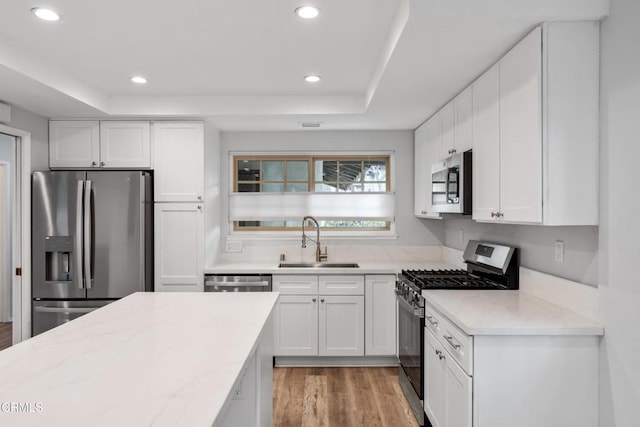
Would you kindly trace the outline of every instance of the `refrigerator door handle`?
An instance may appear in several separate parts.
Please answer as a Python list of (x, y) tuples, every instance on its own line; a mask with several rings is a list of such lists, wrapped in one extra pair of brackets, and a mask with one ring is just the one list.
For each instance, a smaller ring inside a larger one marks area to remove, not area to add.
[(74, 248), (75, 268), (74, 280), (76, 281), (79, 289), (84, 289), (83, 282), (83, 238), (82, 234), (83, 226), (83, 199), (84, 181), (79, 180), (77, 183), (76, 208), (76, 219), (75, 217), (76, 224)]
[(64, 307), (60, 308), (56, 307), (45, 307), (37, 306), (33, 309), (37, 312), (52, 313), (74, 313), (83, 314), (92, 312), (96, 310), (101, 307), (72, 307), (74, 308)]
[(92, 259), (92, 222), (93, 214), (91, 205), (92, 185), (92, 181), (87, 180), (85, 185), (84, 200), (84, 261), (85, 289), (92, 289), (92, 276), (93, 276), (91, 267)]

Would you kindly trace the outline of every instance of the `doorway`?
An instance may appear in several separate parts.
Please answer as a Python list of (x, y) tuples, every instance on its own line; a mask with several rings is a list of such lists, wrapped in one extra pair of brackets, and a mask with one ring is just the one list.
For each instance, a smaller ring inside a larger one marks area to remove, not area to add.
[(20, 342), (30, 337), (30, 299), (31, 295), (30, 228), (31, 207), (30, 209), (31, 133), (0, 124), (0, 349)]
[(0, 350), (9, 347), (12, 343), (12, 274), (11, 270), (12, 262), (13, 232), (12, 228), (15, 199), (14, 193), (15, 189), (15, 173), (14, 168), (16, 156), (15, 149), (16, 144), (15, 137), (0, 133)]

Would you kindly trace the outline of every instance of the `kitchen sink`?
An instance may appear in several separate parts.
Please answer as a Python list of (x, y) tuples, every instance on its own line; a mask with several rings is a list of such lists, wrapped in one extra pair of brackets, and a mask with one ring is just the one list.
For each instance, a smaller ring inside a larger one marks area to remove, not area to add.
[(336, 263), (318, 262), (313, 263), (280, 263), (278, 267), (281, 268), (359, 268), (359, 265), (356, 263)]

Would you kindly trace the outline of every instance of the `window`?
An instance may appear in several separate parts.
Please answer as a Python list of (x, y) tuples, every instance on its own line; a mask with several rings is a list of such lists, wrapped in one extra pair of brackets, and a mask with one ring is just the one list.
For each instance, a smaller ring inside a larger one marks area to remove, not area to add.
[(390, 230), (394, 203), (389, 176), (390, 156), (255, 156), (233, 155), (234, 173), (233, 192), (230, 196), (230, 216), (236, 231), (276, 231), (301, 229), (302, 216), (314, 215), (323, 230), (378, 231)]

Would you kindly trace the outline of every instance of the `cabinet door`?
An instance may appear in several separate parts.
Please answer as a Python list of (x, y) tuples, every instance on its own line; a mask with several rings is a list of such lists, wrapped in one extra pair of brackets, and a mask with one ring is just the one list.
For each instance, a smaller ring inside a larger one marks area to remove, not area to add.
[(541, 59), (541, 29), (537, 28), (503, 57), (499, 63), (500, 85), (500, 203), (504, 221), (538, 223), (542, 221), (542, 150), (541, 127), (542, 104), (541, 77), (542, 70)]
[(204, 291), (204, 271), (203, 267), (204, 251), (203, 235), (204, 223), (204, 217), (201, 204), (189, 203), (156, 203), (155, 208), (155, 291)]
[(203, 124), (199, 122), (155, 122), (154, 127), (154, 162), (155, 176), (154, 189), (155, 201), (172, 201), (176, 202), (195, 201), (202, 201), (204, 192), (204, 147)]
[(424, 352), (424, 409), (433, 427), (447, 427), (446, 412), (446, 358), (444, 350), (438, 341), (429, 331), (425, 329)]
[(99, 126), (99, 121), (49, 121), (49, 164), (51, 168), (87, 168), (98, 167), (100, 159)]
[(500, 210), (500, 91), (499, 66), (496, 64), (486, 72), (473, 83), (473, 154), (472, 158), (473, 166), (473, 220), (490, 221), (499, 219), (496, 215)]
[(394, 355), (397, 353), (396, 318), (395, 275), (366, 275), (365, 281), (365, 355)]
[(473, 141), (473, 95), (472, 86), (470, 85), (454, 98), (455, 120), (455, 139), (454, 148), (455, 152), (460, 153), (472, 149)]
[(443, 159), (450, 156), (455, 148), (455, 111), (453, 99), (440, 110), (441, 124), (441, 147), (439, 159), (435, 160)]
[(427, 155), (427, 129), (429, 120), (415, 130), (414, 137), (414, 215), (421, 217), (427, 214), (427, 190), (430, 184), (430, 166)]
[(314, 295), (281, 295), (274, 312), (274, 356), (314, 356), (318, 354), (318, 297)]
[(318, 291), (318, 275), (274, 275), (272, 279), (273, 286), (273, 290), (281, 293), (282, 294), (293, 294), (300, 295), (304, 294), (313, 295), (317, 295)]
[(431, 182), (431, 167), (433, 163), (439, 160), (441, 147), (441, 122), (440, 113), (437, 113), (416, 130), (415, 145), (415, 166), (414, 171), (415, 175), (414, 206), (415, 215), (424, 218), (442, 219), (441, 214), (432, 211)]
[(472, 427), (472, 377), (466, 374), (454, 360), (445, 353), (446, 365), (446, 399), (446, 423), (447, 427)]
[(319, 356), (364, 356), (364, 296), (327, 296), (321, 295), (319, 307), (319, 326), (318, 330), (319, 338)]
[(318, 281), (318, 293), (325, 295), (364, 295), (365, 280), (363, 275), (320, 275)]
[(100, 124), (100, 166), (108, 168), (138, 168), (145, 169), (151, 167), (150, 123), (147, 121), (102, 121)]

